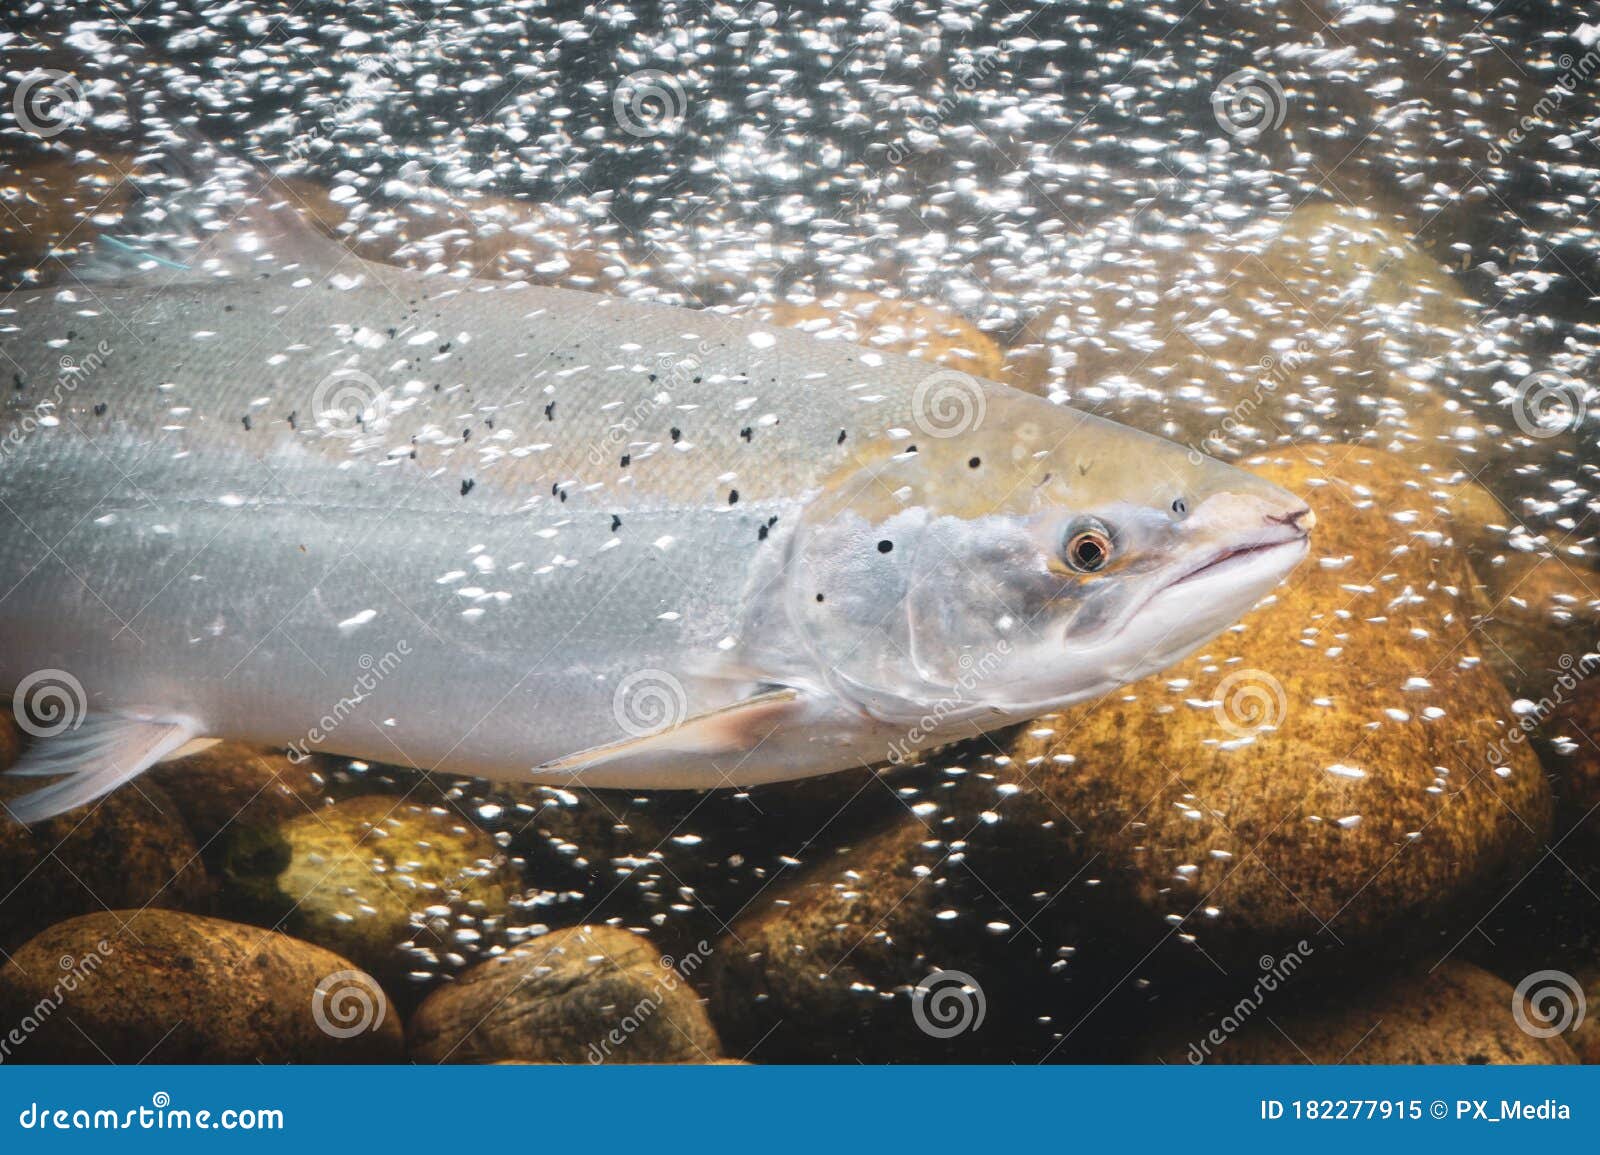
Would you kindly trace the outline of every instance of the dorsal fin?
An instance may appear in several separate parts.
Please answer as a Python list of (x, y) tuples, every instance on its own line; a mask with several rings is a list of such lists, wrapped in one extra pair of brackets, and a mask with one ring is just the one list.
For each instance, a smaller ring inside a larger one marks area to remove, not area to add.
[(351, 255), (342, 246), (322, 235), (296, 211), (270, 174), (181, 128), (162, 130), (172, 143), (140, 157), (140, 175), (127, 177), (139, 193), (125, 212), (123, 221), (62, 260), (76, 279), (93, 283), (129, 283), (147, 279), (163, 284), (243, 277), (258, 271), (299, 270), (311, 275), (326, 274)]

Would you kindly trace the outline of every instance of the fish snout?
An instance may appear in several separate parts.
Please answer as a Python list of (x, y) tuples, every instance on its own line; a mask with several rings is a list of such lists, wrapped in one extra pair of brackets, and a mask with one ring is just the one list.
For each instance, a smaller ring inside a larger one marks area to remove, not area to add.
[(1302, 536), (1309, 536), (1310, 531), (1315, 527), (1317, 520), (1315, 512), (1305, 502), (1298, 502), (1297, 507), (1283, 512), (1267, 513), (1266, 520), (1270, 523), (1285, 526), (1298, 531)]

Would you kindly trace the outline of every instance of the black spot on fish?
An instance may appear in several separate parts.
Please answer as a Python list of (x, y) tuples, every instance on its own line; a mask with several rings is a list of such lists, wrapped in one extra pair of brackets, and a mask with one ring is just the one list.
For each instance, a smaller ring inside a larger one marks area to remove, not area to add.
[(1084, 476), (1088, 473), (1092, 463), (1084, 463), (1079, 464), (1078, 469), (1080, 476)]
[(882, 554), (889, 554), (893, 549), (893, 544), (891, 540), (885, 539), (879, 541), (877, 545), (878, 551)]
[(22, 376), (20, 372), (15, 372), (13, 375), (14, 386), (16, 390), (21, 391), (26, 387)]
[(740, 437), (748, 442), (752, 441), (753, 435), (753, 431), (751, 427), (747, 426), (740, 430)]
[(297, 430), (297, 411), (291, 411), (287, 416), (286, 420), (292, 431), (293, 430)]
[(843, 444), (846, 439), (846, 431), (842, 428), (839, 432), (837, 440), (837, 444)]
[(738, 491), (735, 489), (731, 489), (729, 493), (728, 502), (730, 506), (737, 504), (739, 497)]
[(105, 402), (94, 404), (93, 410), (94, 416), (103, 416), (106, 412), (108, 407)]
[(651, 383), (657, 381), (657, 374), (653, 373), (648, 373), (648, 379)]
[(616, 515), (613, 515), (611, 525), (611, 531), (614, 532), (618, 530), (622, 523), (620, 517)]
[(819, 592), (815, 595), (815, 599), (818, 604), (823, 603), (825, 599), (823, 594)]
[(980, 467), (981, 463), (981, 457), (975, 456), (970, 458), (968, 462), (969, 468), (976, 469)]
[(77, 333), (75, 330), (69, 329), (66, 335), (66, 339), (70, 341), (76, 339)]
[(467, 496), (475, 486), (475, 481), (471, 479), (462, 479), (460, 490), (460, 495), (463, 497)]
[(556, 403), (555, 401), (551, 401), (545, 406), (544, 411), (547, 420), (553, 420)]
[(252, 422), (249, 415), (245, 415), (241, 419), (242, 426), (246, 432), (250, 432), (252, 429)]
[(448, 353), (451, 347), (452, 342), (446, 342), (438, 346), (438, 353), (443, 354)]
[(463, 429), (462, 439), (464, 442), (470, 440), (471, 432), (470, 428)]
[(671, 440), (675, 443), (679, 441), (681, 437), (681, 430), (674, 426), (670, 431)]
[(387, 334), (390, 339), (396, 338), (398, 331), (397, 327), (389, 327), (387, 330)]
[(631, 464), (631, 455), (626, 453), (621, 455), (620, 462), (620, 467), (625, 469)]
[(486, 424), (489, 429), (494, 429), (494, 420), (491, 418), (486, 418), (485, 420)]

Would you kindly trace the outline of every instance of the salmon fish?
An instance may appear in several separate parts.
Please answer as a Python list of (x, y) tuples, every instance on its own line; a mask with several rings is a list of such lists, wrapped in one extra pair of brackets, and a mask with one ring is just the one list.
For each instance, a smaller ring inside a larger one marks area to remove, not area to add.
[(1311, 516), (1303, 500), (1247, 472), (1121, 425), (957, 371), (725, 315), (549, 288), (405, 271), (362, 261), (309, 229), (288, 206), (261, 192), (200, 224), (174, 211), (159, 238), (111, 237), (62, 284), (13, 293), (0, 306), (5, 385), (0, 410), (0, 689), (35, 740), (12, 773), (47, 780), (7, 806), (26, 823), (84, 804), (203, 739), (231, 738), (501, 780), (632, 788), (745, 786), (897, 760), (1093, 697), (1162, 669), (1238, 620), (1306, 555)]

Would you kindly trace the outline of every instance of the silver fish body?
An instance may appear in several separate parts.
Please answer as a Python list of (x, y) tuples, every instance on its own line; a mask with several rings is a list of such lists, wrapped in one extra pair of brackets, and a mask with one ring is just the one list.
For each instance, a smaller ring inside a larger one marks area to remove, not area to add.
[[(157, 269), (132, 280), (14, 293), (0, 308), (0, 340), (15, 376), (0, 413), (0, 694), (64, 680), (90, 715), (172, 722), (174, 734), (230, 737), (487, 777), (624, 786), (744, 785), (884, 761), (1108, 689), (1170, 661), (1231, 622), (1304, 555), (1304, 505), (1250, 475), (1101, 419), (927, 364), (726, 316), (553, 289), (432, 277), (369, 264), (335, 251), (297, 261), (265, 258), (223, 277)], [(1131, 581), (1064, 571), (1049, 559), (1077, 504), (1130, 512), (1115, 540), (1166, 535), (1127, 564), (1150, 602), (1184, 565), (1233, 571), (1213, 618), (1133, 653), (1103, 648), (1136, 618)], [(1250, 507), (1178, 551), (1166, 539), (1229, 502)], [(1036, 659), (1042, 643), (1071, 652), (1075, 627), (1086, 646), (1064, 677)]]

